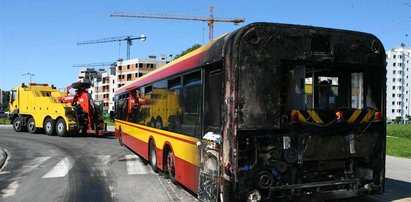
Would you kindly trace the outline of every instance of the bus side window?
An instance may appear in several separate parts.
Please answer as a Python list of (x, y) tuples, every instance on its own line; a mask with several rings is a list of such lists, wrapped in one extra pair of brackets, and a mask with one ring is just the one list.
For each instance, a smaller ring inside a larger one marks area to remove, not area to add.
[(223, 76), (222, 71), (219, 67), (219, 69), (214, 69), (210, 71), (207, 71), (206, 75), (205, 88), (205, 99), (204, 97), (205, 103), (205, 127), (210, 127), (217, 128), (221, 127), (221, 117), (223, 94)]
[(182, 115), (181, 94), (181, 77), (179, 77), (172, 79), (168, 80), (167, 102), (167, 109), (168, 115), (167, 113), (168, 130), (173, 132), (177, 132), (181, 133), (182, 131), (182, 125), (181, 127), (182, 119)]
[(183, 120), (182, 127), (183, 133), (191, 136), (198, 137), (201, 135), (201, 108), (202, 104), (201, 100), (202, 96), (201, 73), (200, 71), (187, 75), (183, 77), (184, 82), (183, 91)]

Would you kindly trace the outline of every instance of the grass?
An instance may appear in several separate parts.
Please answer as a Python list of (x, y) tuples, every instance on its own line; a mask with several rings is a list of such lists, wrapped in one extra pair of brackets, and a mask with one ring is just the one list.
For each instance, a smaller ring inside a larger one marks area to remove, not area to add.
[(9, 125), (10, 124), (10, 120), (7, 118), (0, 118), (0, 125)]
[(387, 155), (396, 156), (400, 157), (411, 158), (411, 124), (388, 124), (387, 127)]

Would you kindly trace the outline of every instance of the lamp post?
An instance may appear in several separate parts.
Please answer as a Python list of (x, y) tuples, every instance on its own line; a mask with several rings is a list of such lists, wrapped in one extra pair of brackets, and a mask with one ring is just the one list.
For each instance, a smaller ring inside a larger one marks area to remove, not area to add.
[(32, 77), (35, 75), (29, 72), (26, 73), (21, 75), (24, 76), (28, 75), (30, 78), (30, 83), (32, 83)]

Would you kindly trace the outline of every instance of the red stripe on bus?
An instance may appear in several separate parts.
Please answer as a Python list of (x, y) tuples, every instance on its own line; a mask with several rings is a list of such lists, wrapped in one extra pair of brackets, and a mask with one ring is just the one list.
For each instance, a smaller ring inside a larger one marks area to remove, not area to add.
[(139, 126), (133, 125), (127, 122), (119, 121), (116, 120), (116, 121), (121, 123), (122, 124), (133, 127), (150, 132), (160, 135), (170, 138), (185, 142), (191, 144), (196, 145), (196, 142), (192, 141), (177, 137), (173, 136), (163, 133), (148, 129), (144, 128)]
[(186, 161), (175, 156), (174, 155), (175, 161), (175, 167), (176, 177), (177, 181), (178, 181), (192, 191), (196, 193), (198, 192), (199, 169), (200, 168)]
[(117, 95), (141, 86), (160, 80), (178, 73), (192, 69), (200, 64), (200, 59), (203, 58), (204, 52), (203, 52), (186, 59), (173, 65), (160, 70), (154, 74), (144, 77), (140, 80), (138, 80), (123, 89), (119, 89), (115, 94)]
[[(192, 191), (197, 193), (198, 189), (199, 171), (199, 167), (176, 156), (174, 156), (175, 160), (175, 167), (176, 177), (177, 181)], [(123, 143), (133, 151), (137, 153), (146, 160), (148, 160), (148, 144), (126, 133), (122, 132)], [(160, 170), (163, 170), (163, 164), (162, 166), (163, 158), (163, 150), (156, 148), (157, 163)]]

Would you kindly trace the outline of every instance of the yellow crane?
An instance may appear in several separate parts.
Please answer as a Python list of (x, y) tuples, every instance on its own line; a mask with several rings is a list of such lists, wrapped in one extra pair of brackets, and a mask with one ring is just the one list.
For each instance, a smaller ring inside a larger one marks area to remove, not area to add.
[(209, 31), (209, 41), (213, 40), (213, 32), (214, 22), (230, 22), (235, 24), (236, 25), (245, 21), (245, 19), (244, 18), (234, 19), (218, 19), (214, 18), (214, 8), (212, 5), (210, 8), (210, 17), (201, 17), (181, 16), (172, 15), (158, 14), (128, 14), (120, 12), (115, 12), (110, 15), (112, 17), (123, 17), (144, 18), (161, 19), (182, 20), (190, 20), (207, 22), (208, 23)]

